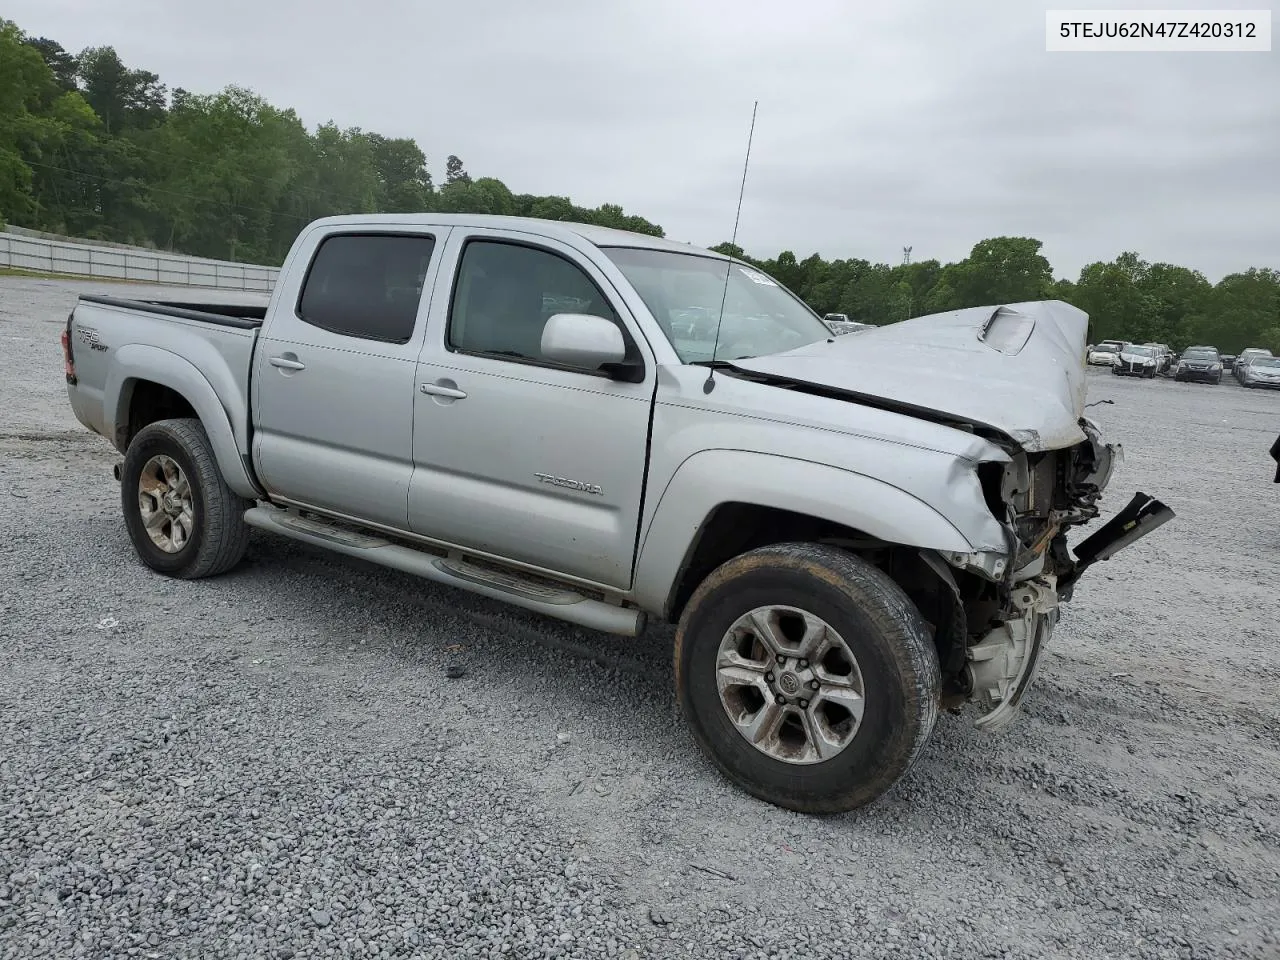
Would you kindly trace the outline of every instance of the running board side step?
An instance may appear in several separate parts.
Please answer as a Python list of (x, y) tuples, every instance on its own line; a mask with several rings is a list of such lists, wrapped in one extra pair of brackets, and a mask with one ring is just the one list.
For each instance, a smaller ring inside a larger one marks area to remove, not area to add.
[(639, 636), (647, 619), (642, 611), (610, 604), (578, 593), (570, 588), (544, 584), (513, 571), (499, 571), (471, 564), (460, 558), (438, 556), (342, 525), (308, 518), (273, 506), (255, 506), (245, 512), (244, 519), (250, 526), (470, 592), (598, 631), (632, 637)]

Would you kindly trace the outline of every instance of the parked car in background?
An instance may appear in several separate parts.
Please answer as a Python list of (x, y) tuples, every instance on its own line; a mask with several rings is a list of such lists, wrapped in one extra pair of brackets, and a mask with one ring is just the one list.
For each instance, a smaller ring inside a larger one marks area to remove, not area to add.
[(1136, 376), (1147, 378), (1155, 378), (1160, 360), (1155, 347), (1147, 345), (1125, 344), (1112, 364), (1112, 372), (1117, 375)]
[(1105, 340), (1089, 348), (1087, 355), (1087, 363), (1093, 365), (1111, 365), (1119, 355), (1121, 349), (1124, 345), (1123, 341)]
[(1256, 356), (1251, 359), (1244, 372), (1241, 379), (1242, 385), (1249, 388), (1262, 387), (1276, 389), (1280, 389), (1280, 357), (1268, 356)]
[(1239, 353), (1232, 371), (1239, 383), (1244, 384), (1244, 376), (1248, 366), (1256, 357), (1268, 357), (1272, 356), (1271, 350), (1264, 348), (1247, 348)]
[(1237, 358), (1237, 355), (1221, 354), (1221, 360), (1224, 371), (1232, 371)]
[(1209, 346), (1192, 346), (1183, 351), (1174, 369), (1174, 380), (1180, 382), (1205, 382), (1220, 385), (1223, 369), (1222, 359), (1216, 348)]

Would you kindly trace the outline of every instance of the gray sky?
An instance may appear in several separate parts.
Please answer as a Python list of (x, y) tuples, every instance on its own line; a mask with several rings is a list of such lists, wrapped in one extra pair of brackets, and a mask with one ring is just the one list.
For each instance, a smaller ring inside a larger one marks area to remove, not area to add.
[[(1083, 264), (1127, 251), (1200, 269), (1211, 279), (1251, 266), (1280, 266), (1280, 43), (1269, 53), (1073, 54), (1045, 52), (1045, 6), (1018, 0), (860, 2), (801, 0), (788, 9), (776, 0), (470, 0), (459, 2), (297, 0), (8, 0), (3, 13), (31, 35), (49, 36), (74, 53), (89, 45), (113, 45), (128, 65), (152, 70), (169, 86), (209, 94), (231, 83), (248, 86), (279, 107), (293, 107), (310, 127), (326, 120), (419, 141), (439, 182), (448, 153), (459, 154), (472, 176), (498, 176), (515, 192), (560, 194), (588, 207), (611, 201), (662, 225), (670, 237), (706, 245), (730, 238), (753, 99), (761, 102), (738, 242), (753, 256), (771, 256), (781, 250), (897, 263), (906, 244), (915, 259), (957, 260), (989, 235), (1028, 235), (1041, 239), (1057, 274), (1075, 277)], [(1194, 7), (1272, 9), (1277, 29), (1276, 0), (1228, 3), (1200, 0)], [(1161, 6), (1132, 0), (1126, 5), (1080, 2), (1082, 8)]]

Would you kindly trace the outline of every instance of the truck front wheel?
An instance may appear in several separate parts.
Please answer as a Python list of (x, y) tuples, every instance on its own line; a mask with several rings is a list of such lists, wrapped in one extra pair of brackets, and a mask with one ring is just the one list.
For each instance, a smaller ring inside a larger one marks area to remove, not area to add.
[(869, 804), (889, 789), (918, 759), (937, 719), (940, 693), (939, 663), (924, 621), (903, 590), (883, 572), (848, 552), (825, 545), (792, 542), (753, 550), (722, 564), (698, 587), (681, 616), (675, 643), (675, 677), (680, 704), (698, 743), (727, 778), (750, 794), (779, 806), (804, 813), (839, 813)]
[(158, 420), (139, 431), (129, 445), (121, 472), (121, 494), (125, 524), (138, 556), (147, 567), (175, 578), (194, 579), (220, 574), (234, 567), (244, 557), (250, 532), (242, 517), (250, 504), (228, 488), (219, 470), (205, 430), (197, 418)]

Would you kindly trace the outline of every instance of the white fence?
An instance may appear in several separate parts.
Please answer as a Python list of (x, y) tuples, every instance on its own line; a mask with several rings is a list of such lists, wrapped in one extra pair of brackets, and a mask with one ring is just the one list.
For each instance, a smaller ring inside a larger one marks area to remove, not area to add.
[(190, 257), (138, 248), (108, 247), (25, 236), (0, 232), (0, 267), (100, 279), (173, 284), (241, 291), (271, 291), (280, 268)]

